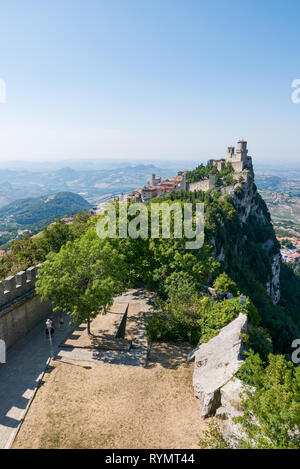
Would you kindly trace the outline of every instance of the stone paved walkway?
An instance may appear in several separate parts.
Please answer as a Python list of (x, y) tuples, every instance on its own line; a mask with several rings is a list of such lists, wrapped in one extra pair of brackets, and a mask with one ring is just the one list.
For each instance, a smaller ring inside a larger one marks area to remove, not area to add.
[[(16, 344), (7, 351), (6, 364), (0, 364), (0, 449), (9, 448), (11, 444), (33, 396), (50, 354), (50, 346), (49, 342), (45, 337), (45, 321), (38, 325), (28, 334)], [(63, 329), (56, 328), (53, 342), (55, 354), (58, 350), (58, 345), (71, 330), (68, 318), (64, 314), (64, 324)]]

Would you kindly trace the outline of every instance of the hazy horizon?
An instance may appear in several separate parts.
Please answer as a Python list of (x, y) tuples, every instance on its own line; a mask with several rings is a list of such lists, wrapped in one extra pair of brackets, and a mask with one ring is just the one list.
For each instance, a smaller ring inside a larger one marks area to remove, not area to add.
[[(145, 159), (123, 158), (99, 158), (89, 159), (81, 158), (71, 159), (55, 159), (46, 161), (34, 160), (22, 160), (0, 161), (0, 170), (22, 171), (35, 172), (43, 172), (54, 171), (66, 168), (70, 168), (77, 171), (108, 170), (118, 169), (124, 167), (129, 166), (133, 167), (141, 165), (147, 166), (152, 165), (159, 169), (168, 169), (176, 171), (182, 169), (192, 169), (201, 163), (206, 164), (208, 158), (196, 159), (191, 159), (187, 158), (166, 160), (162, 159)], [(290, 162), (286, 160), (283, 162), (267, 162), (263, 163), (255, 161), (255, 157), (253, 162), (254, 170), (281, 170), (285, 171), (290, 170), (300, 171), (300, 161), (296, 162)]]

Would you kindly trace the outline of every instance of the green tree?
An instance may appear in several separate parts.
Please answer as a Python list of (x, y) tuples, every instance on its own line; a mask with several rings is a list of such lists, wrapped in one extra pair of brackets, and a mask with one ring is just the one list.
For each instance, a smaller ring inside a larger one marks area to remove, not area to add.
[(168, 302), (174, 305), (174, 307), (179, 308), (183, 305), (191, 301), (191, 298), (197, 294), (196, 289), (195, 283), (192, 276), (185, 272), (173, 272), (165, 281), (164, 289), (168, 297)]
[(70, 236), (70, 229), (68, 225), (64, 224), (61, 220), (57, 220), (54, 224), (47, 227), (43, 230), (43, 234), (39, 242), (41, 248), (45, 251), (45, 255), (49, 252), (53, 251), (54, 252), (58, 252), (63, 244), (72, 239)]
[(219, 275), (216, 279), (214, 283), (214, 287), (217, 291), (221, 293), (230, 292), (234, 295), (237, 295), (237, 286), (235, 282), (231, 280), (229, 276), (224, 272), (223, 273)]
[(106, 312), (108, 308), (112, 303), (115, 295), (121, 293), (124, 287), (124, 282), (126, 271), (123, 256), (114, 249), (108, 240), (102, 240), (97, 237), (95, 230), (91, 228), (82, 238), (68, 243), (62, 247), (58, 254), (50, 253), (40, 271), (36, 286), (36, 290), (43, 298), (52, 301), (55, 310), (69, 312), (75, 324), (87, 320), (88, 324), (88, 333), (90, 333), (90, 320), (98, 315), (100, 311)]

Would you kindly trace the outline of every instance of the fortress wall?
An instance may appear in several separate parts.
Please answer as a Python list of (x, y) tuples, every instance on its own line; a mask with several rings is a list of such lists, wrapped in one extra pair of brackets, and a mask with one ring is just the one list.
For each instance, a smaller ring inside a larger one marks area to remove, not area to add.
[(244, 168), (244, 164), (243, 161), (238, 161), (236, 162), (232, 161), (231, 164), (233, 168), (235, 171), (236, 172), (242, 172)]
[(217, 178), (213, 174), (209, 176), (210, 177), (197, 182), (191, 183), (189, 185), (189, 191), (191, 191), (192, 192), (201, 190), (202, 191), (207, 191), (215, 188), (215, 179)]
[(192, 183), (189, 184), (189, 191), (191, 191), (192, 192), (202, 190), (200, 191), (205, 191), (209, 190), (209, 179), (204, 179), (204, 180)]
[(8, 277), (5, 281), (5, 286), (0, 282), (0, 339), (4, 340), (7, 348), (15, 343), (24, 336), (36, 325), (52, 313), (52, 306), (50, 302), (42, 302), (39, 295), (36, 295), (34, 289), (38, 270), (40, 266), (35, 266), (30, 268), (25, 272), (21, 272), (14, 276)]

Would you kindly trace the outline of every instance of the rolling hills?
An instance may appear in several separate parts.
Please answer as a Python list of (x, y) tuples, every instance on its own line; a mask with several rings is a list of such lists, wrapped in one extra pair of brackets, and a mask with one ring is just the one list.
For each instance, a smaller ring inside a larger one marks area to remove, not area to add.
[(9, 241), (23, 234), (24, 231), (29, 234), (33, 234), (45, 227), (56, 219), (70, 216), (81, 211), (87, 211), (91, 206), (84, 198), (77, 194), (70, 192), (58, 192), (60, 193), (22, 199), (14, 201), (0, 209), (0, 248)]

